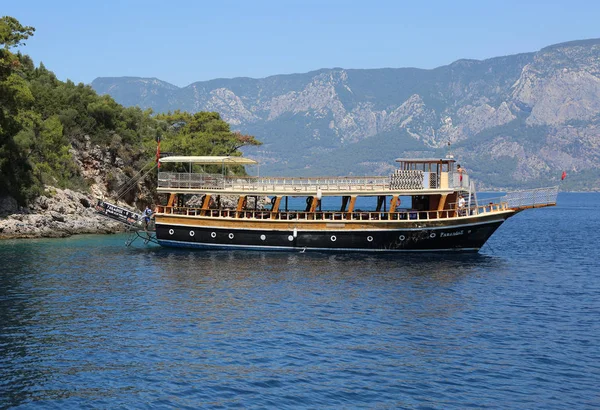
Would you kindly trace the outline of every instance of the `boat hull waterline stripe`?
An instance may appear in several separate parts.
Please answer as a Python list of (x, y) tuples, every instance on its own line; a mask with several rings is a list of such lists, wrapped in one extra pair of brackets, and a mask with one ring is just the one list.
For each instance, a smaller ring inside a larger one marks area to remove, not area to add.
[(158, 242), (161, 246), (172, 247), (178, 247), (204, 249), (223, 250), (237, 249), (242, 250), (269, 251), (273, 250), (285, 252), (319, 251), (328, 252), (403, 252), (477, 252), (480, 248), (457, 248), (435, 249), (379, 249), (357, 248), (329, 248), (295, 247), (271, 246), (247, 245), (233, 245), (197, 243), (166, 240), (159, 240)]

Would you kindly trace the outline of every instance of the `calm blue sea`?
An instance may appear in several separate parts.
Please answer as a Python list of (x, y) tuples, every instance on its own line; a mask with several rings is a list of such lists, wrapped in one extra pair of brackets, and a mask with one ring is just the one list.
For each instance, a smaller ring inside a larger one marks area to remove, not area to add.
[(125, 248), (126, 236), (82, 236), (56, 240), (0, 241), (0, 408), (229, 408), (462, 408), (475, 407), (564, 409), (600, 407), (600, 194), (559, 194), (559, 207), (524, 212), (506, 222), (478, 254), (454, 255), (417, 254), (400, 256), (170, 250), (138, 243)]

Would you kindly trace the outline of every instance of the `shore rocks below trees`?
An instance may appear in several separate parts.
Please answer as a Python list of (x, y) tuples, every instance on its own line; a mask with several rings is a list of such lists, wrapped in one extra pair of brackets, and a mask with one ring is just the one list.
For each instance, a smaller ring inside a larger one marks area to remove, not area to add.
[(75, 234), (99, 234), (114, 233), (123, 231), (123, 226), (96, 213), (94, 206), (95, 200), (88, 195), (67, 189), (64, 190), (48, 187), (45, 196), (40, 196), (27, 208), (19, 207), (17, 203), (12, 197), (0, 197), (0, 239), (21, 238), (46, 238), (66, 237)]
[[(96, 201), (91, 195), (70, 190), (47, 187), (45, 195), (37, 198), (26, 208), (18, 206), (17, 201), (10, 197), (0, 197), (0, 239), (29, 238), (53, 238), (66, 237), (76, 234), (110, 234), (124, 231), (124, 226), (97, 213), (94, 206)], [(265, 209), (270, 203), (270, 199), (266, 197), (259, 197), (256, 206), (253, 197), (248, 197), (248, 209)], [(221, 196), (221, 207), (233, 209), (237, 206), (237, 197)], [(186, 205), (200, 207), (205, 195), (196, 195), (189, 198)], [(118, 204), (127, 208), (130, 206), (124, 204)]]

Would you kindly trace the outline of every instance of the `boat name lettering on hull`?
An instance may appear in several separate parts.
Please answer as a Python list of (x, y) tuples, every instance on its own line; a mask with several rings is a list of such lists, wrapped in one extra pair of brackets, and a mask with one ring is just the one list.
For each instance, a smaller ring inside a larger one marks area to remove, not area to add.
[(464, 231), (462, 230), (459, 231), (447, 233), (443, 232), (440, 235), (440, 237), (449, 237), (463, 235), (464, 233)]

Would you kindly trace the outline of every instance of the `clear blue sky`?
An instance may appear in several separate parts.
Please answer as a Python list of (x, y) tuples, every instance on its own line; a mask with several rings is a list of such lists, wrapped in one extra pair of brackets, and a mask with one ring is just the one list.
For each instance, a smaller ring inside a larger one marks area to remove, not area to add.
[(5, 0), (0, 8), (0, 14), (16, 17), (22, 24), (35, 26), (36, 32), (23, 49), (37, 64), (41, 61), (61, 79), (87, 83), (100, 76), (132, 76), (155, 77), (179, 86), (215, 78), (250, 77), (259, 78), (277, 74), (296, 73), (331, 67), (356, 68), (406, 67), (433, 68), (463, 58), (479, 59), (538, 50), (545, 46), (565, 41), (600, 37), (600, 1), (562, 0), (444, 1), (440, 0), (420, 1), (285, 0), (207, 1), (117, 1)]

